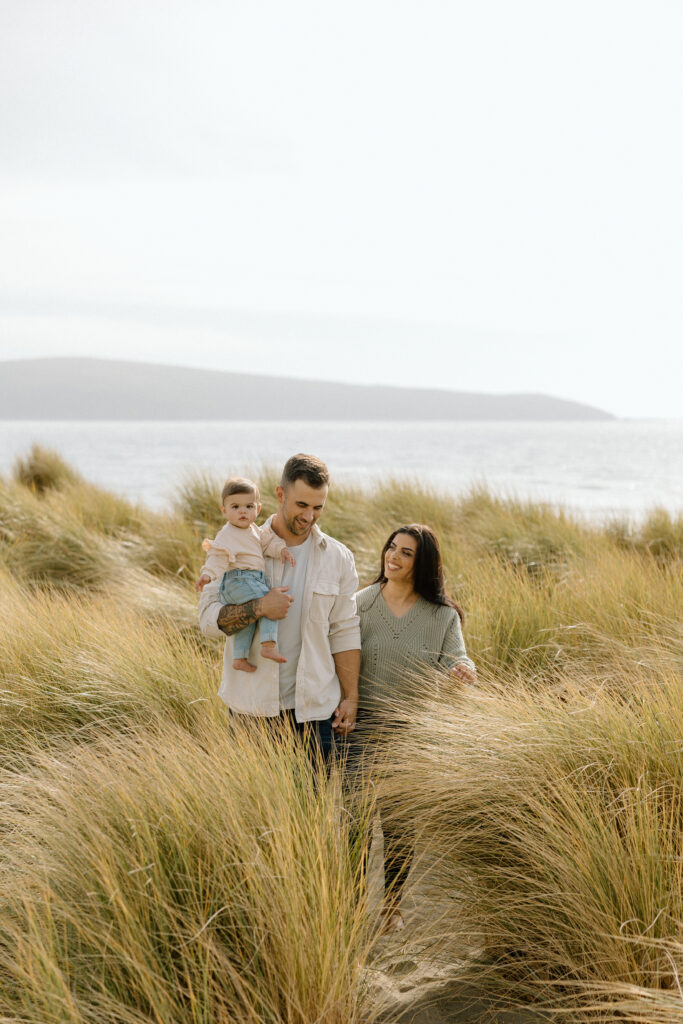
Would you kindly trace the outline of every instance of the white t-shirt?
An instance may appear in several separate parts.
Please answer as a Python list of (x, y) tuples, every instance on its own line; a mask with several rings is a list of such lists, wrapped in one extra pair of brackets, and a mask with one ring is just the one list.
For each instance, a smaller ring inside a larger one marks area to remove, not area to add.
[(302, 607), (307, 568), (313, 538), (309, 536), (303, 543), (289, 549), (297, 563), (293, 568), (289, 562), (284, 563), (281, 586), (289, 586), (289, 593), (294, 599), (285, 619), (278, 621), (278, 648), (281, 654), (287, 658), (287, 663), (279, 665), (279, 690), (280, 708), (292, 710), (295, 706), (296, 674), (302, 643)]

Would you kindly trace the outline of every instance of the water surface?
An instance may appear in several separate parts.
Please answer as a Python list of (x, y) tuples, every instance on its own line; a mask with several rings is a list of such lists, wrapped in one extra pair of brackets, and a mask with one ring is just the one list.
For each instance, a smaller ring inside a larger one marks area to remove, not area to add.
[(550, 501), (590, 517), (625, 516), (637, 519), (657, 504), (674, 512), (683, 510), (683, 421), (616, 420), (601, 422), (441, 422), (409, 423), (387, 422), (92, 422), (0, 421), (0, 472), (7, 474), (16, 455), (25, 453), (33, 442), (55, 448), (89, 480), (158, 508), (165, 506), (183, 475), (192, 468), (208, 469), (223, 477), (234, 471), (256, 470), (263, 464), (279, 466), (293, 452), (310, 451), (326, 460), (335, 479), (367, 486), (386, 476), (416, 477), (447, 493), (460, 494), (474, 483), (485, 482), (494, 492)]

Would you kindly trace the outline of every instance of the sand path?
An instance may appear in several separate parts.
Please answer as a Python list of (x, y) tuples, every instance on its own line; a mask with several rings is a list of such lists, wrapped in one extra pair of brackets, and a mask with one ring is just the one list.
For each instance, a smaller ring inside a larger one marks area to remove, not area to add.
[[(374, 997), (383, 1007), (381, 1021), (385, 1024), (449, 1024), (485, 1022), (500, 1024), (540, 1024), (548, 1018), (530, 1011), (495, 1006), (487, 993), (485, 976), (479, 982), (472, 964), (479, 952), (476, 936), (468, 935), (466, 923), (458, 918), (458, 908), (454, 901), (436, 897), (433, 884), (433, 868), (424, 854), (411, 874), (401, 908), (406, 924), (404, 932), (378, 940), (377, 953), (369, 978)], [(369, 899), (371, 907), (377, 906), (383, 889), (381, 832), (376, 822), (369, 864)]]

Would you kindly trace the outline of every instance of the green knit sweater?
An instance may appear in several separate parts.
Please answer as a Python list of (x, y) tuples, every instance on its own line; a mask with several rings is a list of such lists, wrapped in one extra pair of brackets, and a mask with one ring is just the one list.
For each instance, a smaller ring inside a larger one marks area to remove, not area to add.
[(360, 617), (362, 657), (359, 693), (361, 710), (374, 711), (381, 699), (401, 694), (409, 698), (411, 690), (411, 676), (416, 672), (438, 668), (447, 669), (457, 662), (463, 662), (473, 667), (473, 662), (467, 656), (458, 613), (452, 607), (433, 604), (420, 597), (403, 617), (396, 617), (385, 603), (378, 584), (374, 584), (356, 593), (357, 610)]

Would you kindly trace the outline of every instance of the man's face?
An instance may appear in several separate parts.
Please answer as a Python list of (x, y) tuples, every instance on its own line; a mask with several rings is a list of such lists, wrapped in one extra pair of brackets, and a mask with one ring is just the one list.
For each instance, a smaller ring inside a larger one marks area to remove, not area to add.
[(314, 523), (316, 523), (323, 510), (328, 490), (327, 484), (321, 488), (314, 488), (310, 486), (302, 479), (298, 479), (284, 489), (279, 485), (276, 490), (280, 512), (285, 526), (290, 533), (303, 541), (307, 538)]

